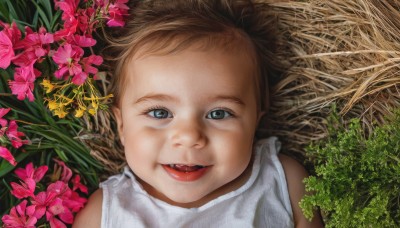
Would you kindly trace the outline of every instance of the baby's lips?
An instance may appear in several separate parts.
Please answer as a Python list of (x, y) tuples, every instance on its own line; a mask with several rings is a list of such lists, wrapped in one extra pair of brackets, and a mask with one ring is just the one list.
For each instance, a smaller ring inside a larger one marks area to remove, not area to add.
[(176, 164), (170, 164), (169, 166), (172, 168), (178, 170), (176, 171), (187, 172), (191, 172), (196, 171), (205, 167), (206, 166), (196, 165), (192, 165)]
[(162, 165), (162, 166), (167, 173), (174, 179), (180, 181), (190, 182), (191, 181), (195, 181), (201, 178), (211, 167), (212, 166), (202, 166), (194, 165), (196, 166), (181, 165), (170, 164), (166, 165)]

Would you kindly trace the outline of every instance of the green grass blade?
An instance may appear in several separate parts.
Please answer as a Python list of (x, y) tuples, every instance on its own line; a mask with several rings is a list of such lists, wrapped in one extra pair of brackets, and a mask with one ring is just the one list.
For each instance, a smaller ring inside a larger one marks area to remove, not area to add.
[(49, 19), (48, 19), (46, 14), (38, 4), (34, 1), (32, 1), (35, 6), (40, 18), (47, 30), (48, 31), (52, 30), (51, 29), (50, 23)]
[(43, 5), (44, 10), (46, 13), (48, 17), (49, 21), (53, 21), (53, 10), (50, 0), (41, 0), (40, 3), (40, 5)]

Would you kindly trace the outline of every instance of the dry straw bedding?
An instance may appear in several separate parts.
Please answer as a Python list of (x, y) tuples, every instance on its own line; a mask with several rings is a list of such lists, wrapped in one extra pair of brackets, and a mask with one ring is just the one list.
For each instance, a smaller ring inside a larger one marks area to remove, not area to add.
[[(283, 143), (283, 151), (302, 158), (306, 144), (326, 137), (326, 118), (331, 111), (331, 104), (336, 104), (344, 121), (356, 117), (361, 119), (364, 127), (368, 133), (372, 123), (383, 123), (386, 117), (391, 115), (393, 108), (400, 108), (400, 1), (394, 0), (318, 0), (288, 1), (270, 0), (273, 12), (278, 17), (278, 25), (281, 36), (279, 46), (275, 61), (285, 70), (277, 76), (277, 82), (272, 89), (272, 106), (269, 114), (271, 134), (279, 136)], [(93, 129), (99, 133), (81, 138), (91, 138), (87, 142), (92, 149), (92, 154), (105, 164), (105, 168), (112, 173), (118, 172), (124, 164), (121, 148), (113, 131), (115, 127), (109, 113), (103, 113), (94, 121), (86, 121), (89, 129)]]

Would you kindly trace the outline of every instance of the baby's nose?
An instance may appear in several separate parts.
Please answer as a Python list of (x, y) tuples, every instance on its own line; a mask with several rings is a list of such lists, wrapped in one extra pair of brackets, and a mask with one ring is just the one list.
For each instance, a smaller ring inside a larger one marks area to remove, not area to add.
[(204, 147), (205, 146), (207, 142), (207, 138), (204, 132), (204, 128), (201, 123), (201, 121), (195, 120), (185, 120), (187, 121), (182, 121), (176, 124), (173, 128), (172, 132), (171, 139), (173, 146), (178, 147), (183, 147), (199, 149)]

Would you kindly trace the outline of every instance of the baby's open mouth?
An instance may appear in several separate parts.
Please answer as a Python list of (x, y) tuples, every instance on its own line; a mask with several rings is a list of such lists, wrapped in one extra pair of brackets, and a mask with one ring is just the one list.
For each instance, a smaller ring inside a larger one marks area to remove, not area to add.
[(188, 182), (197, 180), (201, 178), (211, 167), (212, 166), (194, 165), (174, 164), (163, 164), (162, 166), (167, 173), (173, 178), (175, 179), (175, 180)]
[(181, 172), (193, 172), (203, 168), (205, 168), (205, 166), (197, 165), (190, 165), (174, 164), (169, 164), (166, 166), (168, 166), (173, 169)]

